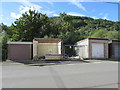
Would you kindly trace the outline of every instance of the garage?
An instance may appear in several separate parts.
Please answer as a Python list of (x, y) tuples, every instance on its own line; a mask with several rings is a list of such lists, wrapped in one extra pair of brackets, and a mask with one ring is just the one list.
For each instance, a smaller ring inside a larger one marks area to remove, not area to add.
[(32, 48), (31, 50), (32, 46), (32, 42), (8, 42), (8, 59), (11, 60), (31, 60), (32, 54), (32, 50), (31, 52)]
[(104, 59), (108, 58), (108, 44), (109, 40), (104, 38), (87, 38), (83, 40), (77, 42), (76, 45), (78, 49), (77, 48), (76, 54), (81, 58), (92, 58), (95, 59), (93, 58), (98, 59)]
[(63, 50), (62, 52), (63, 47), (63, 43), (62, 39), (56, 38), (34, 38), (33, 41), (33, 58), (34, 60), (38, 60), (38, 58), (43, 57), (47, 60), (56, 59), (62, 59), (63, 58), (62, 54)]
[(120, 58), (120, 53), (119, 55), (120, 51), (120, 40), (113, 40), (109, 41), (109, 58), (113, 58), (116, 59)]

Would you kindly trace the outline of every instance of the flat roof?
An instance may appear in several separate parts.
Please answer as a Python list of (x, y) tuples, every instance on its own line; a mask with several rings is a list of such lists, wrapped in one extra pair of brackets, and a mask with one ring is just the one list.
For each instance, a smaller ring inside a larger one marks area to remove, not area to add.
[(32, 42), (7, 42), (7, 44), (32, 44)]
[(113, 42), (120, 42), (120, 40), (110, 40)]
[(110, 39), (100, 38), (88, 38), (81, 40), (76, 43), (81, 42), (87, 40), (108, 40)]
[(102, 38), (87, 38), (90, 40), (108, 40), (110, 39)]
[(109, 40), (109, 43), (113, 43), (120, 44), (120, 40)]
[(39, 42), (37, 43), (57, 43), (62, 41), (62, 39), (54, 38), (35, 38), (34, 40)]

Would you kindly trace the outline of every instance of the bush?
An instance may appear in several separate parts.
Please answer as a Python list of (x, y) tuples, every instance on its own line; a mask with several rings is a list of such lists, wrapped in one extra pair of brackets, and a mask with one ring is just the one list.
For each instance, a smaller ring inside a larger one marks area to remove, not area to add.
[(2, 40), (2, 61), (5, 61), (7, 58), (7, 40), (8, 40), (7, 36), (4, 36)]

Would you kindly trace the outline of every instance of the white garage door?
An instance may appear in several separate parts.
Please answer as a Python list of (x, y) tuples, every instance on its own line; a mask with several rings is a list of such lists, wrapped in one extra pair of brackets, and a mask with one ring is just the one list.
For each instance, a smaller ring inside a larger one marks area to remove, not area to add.
[(92, 43), (92, 58), (104, 58), (104, 44), (100, 43)]

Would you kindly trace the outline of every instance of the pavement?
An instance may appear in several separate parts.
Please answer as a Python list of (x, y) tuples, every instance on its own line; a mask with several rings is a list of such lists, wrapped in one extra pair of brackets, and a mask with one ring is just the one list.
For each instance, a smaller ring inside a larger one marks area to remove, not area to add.
[(5, 88), (118, 88), (118, 62), (103, 62), (97, 63), (99, 62), (87, 63), (76, 63), (57, 65), (36, 66), (32, 66), (19, 63), (15, 62), (12, 63), (8, 62), (4, 62), (2, 66), (2, 87)]
[(8, 61), (1, 63), (5, 66), (8, 65), (6, 66), (11, 65), (24, 65), (37, 66), (43, 66), (54, 65), (58, 65), (71, 64), (83, 64), (87, 63), (85, 64), (94, 63), (105, 63), (103, 62), (112, 63), (118, 63), (118, 61), (108, 60), (65, 60), (61, 61), (63, 60), (59, 61), (61, 60), (57, 61), (58, 60), (54, 61), (56, 60), (52, 60), (38, 61), (27, 61), (17, 62), (9, 60), (6, 60)]

